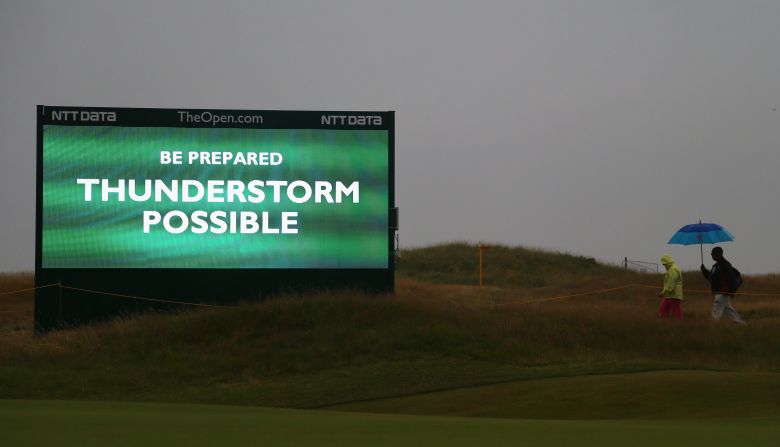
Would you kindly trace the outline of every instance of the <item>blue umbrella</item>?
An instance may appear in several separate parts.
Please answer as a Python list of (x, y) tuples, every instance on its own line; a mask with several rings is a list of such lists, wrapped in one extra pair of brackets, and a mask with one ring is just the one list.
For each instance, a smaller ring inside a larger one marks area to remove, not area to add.
[(720, 225), (712, 223), (701, 223), (701, 221), (697, 224), (692, 224), (686, 225), (676, 232), (667, 244), (689, 245), (700, 244), (701, 259), (703, 265), (703, 243), (714, 244), (721, 242), (734, 241), (733, 235)]

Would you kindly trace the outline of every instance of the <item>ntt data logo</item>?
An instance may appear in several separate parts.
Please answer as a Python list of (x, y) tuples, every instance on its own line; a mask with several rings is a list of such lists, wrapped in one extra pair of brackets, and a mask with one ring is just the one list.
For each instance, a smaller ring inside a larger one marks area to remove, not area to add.
[(110, 111), (71, 111), (61, 110), (59, 111), (55, 110), (51, 112), (51, 117), (52, 121), (68, 121), (91, 122), (117, 122), (117, 116), (116, 112)]
[(379, 115), (321, 115), (321, 125), (337, 125), (341, 126), (345, 125), (354, 126), (382, 126), (382, 117)]

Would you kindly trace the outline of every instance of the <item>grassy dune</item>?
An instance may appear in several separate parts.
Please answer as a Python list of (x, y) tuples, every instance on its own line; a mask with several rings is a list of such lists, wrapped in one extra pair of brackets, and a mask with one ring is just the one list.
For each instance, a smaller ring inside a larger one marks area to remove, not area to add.
[[(552, 288), (577, 287), (590, 280), (617, 280), (636, 279), (636, 275), (620, 268), (599, 263), (592, 258), (550, 252), (542, 250), (486, 244), (490, 247), (483, 251), (483, 284), (502, 287), (532, 289), (548, 287)], [(405, 277), (435, 283), (472, 285), (479, 284), (479, 252), (476, 245), (465, 243), (451, 243), (404, 251), (401, 255), (399, 265), (399, 273)]]
[[(443, 399), (450, 404), (430, 403), (426, 414), (469, 415), (490, 403), (487, 385), (500, 386), (492, 394), (524, 395), (524, 385), (551, 395), (567, 390), (573, 402), (587, 400), (573, 391), (588, 388), (576, 381), (594, 377), (607, 399), (593, 417), (663, 417), (663, 410), (681, 399), (702, 410), (698, 417), (723, 416), (733, 403), (704, 401), (705, 391), (680, 396), (662, 392), (657, 399), (629, 399), (630, 412), (617, 413), (618, 403), (629, 391), (635, 373), (675, 370), (740, 374), (758, 399), (742, 401), (745, 408), (759, 408), (759, 415), (776, 415), (778, 410), (757, 397), (777, 395), (775, 374), (780, 372), (780, 296), (753, 296), (735, 299), (735, 305), (749, 323), (744, 327), (709, 320), (710, 295), (689, 291), (684, 304), (686, 319), (683, 323), (655, 319), (661, 275), (632, 273), (585, 258), (516, 248), (497, 247), (485, 252), (486, 287), (474, 287), (477, 259), (474, 245), (454, 244), (403, 252), (395, 296), (377, 296), (347, 291), (331, 291), (314, 295), (281, 297), (236, 308), (145, 316), (40, 336), (32, 336), (32, 294), (0, 296), (0, 399), (76, 399), (235, 404), (295, 408), (321, 408), (350, 404), (367, 411), (415, 412), (423, 403), (398, 400), (464, 388), (464, 396)], [(588, 406), (553, 400), (540, 417), (559, 418), (582, 417)], [(748, 277), (743, 292), (780, 292), (780, 277)], [(533, 400), (495, 408), (496, 417), (534, 417), (527, 411)], [(0, 276), (0, 291), (32, 285), (30, 275)], [(686, 289), (707, 289), (705, 281), (696, 272), (685, 273)], [(538, 300), (603, 289), (611, 291), (546, 301)], [(370, 401), (394, 402), (388, 407), (359, 406)], [(725, 376), (707, 376), (700, 380), (718, 385)], [(676, 383), (676, 376), (660, 376), (652, 380)]]

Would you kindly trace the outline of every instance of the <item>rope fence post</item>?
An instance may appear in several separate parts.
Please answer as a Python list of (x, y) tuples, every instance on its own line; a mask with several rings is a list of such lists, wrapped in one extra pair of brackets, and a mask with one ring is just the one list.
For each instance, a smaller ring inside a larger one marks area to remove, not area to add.
[(483, 285), (483, 261), (482, 250), (482, 246), (481, 242), (478, 243), (479, 265), (479, 286), (482, 287)]
[(486, 250), (490, 249), (490, 245), (482, 244), (482, 242), (478, 242), (479, 262), (479, 286), (482, 287), (483, 285), (483, 251)]
[(57, 286), (58, 290), (59, 312), (59, 323), (61, 326), (64, 321), (63, 310), (63, 308), (62, 286), (61, 281), (58, 281)]

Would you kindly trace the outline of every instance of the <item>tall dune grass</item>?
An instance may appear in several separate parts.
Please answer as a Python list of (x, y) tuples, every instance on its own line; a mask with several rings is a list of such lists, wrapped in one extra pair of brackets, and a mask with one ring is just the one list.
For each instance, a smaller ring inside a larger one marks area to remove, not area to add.
[[(38, 336), (31, 334), (31, 294), (0, 300), (0, 310), (9, 307), (23, 312), (0, 314), (0, 398), (78, 398), (243, 403), (314, 408), (339, 402), (522, 378), (601, 372), (618, 372), (672, 368), (780, 372), (780, 299), (770, 296), (736, 298), (735, 305), (749, 323), (744, 327), (709, 319), (712, 298), (706, 293), (687, 293), (683, 306), (686, 318), (681, 322), (655, 318), (661, 275), (634, 273), (571, 256), (500, 247), (491, 261), (491, 286), (480, 287), (453, 280), (468, 267), (456, 254), (475, 251), (473, 246), (438, 247), (405, 253), (395, 295), (369, 295), (352, 291), (324, 291), (310, 296), (289, 295), (232, 309), (202, 310), (172, 314), (152, 314)], [(780, 291), (780, 277), (770, 275), (747, 279), (744, 292)], [(658, 289), (633, 286), (607, 292), (545, 301), (536, 300), (632, 284), (659, 285)], [(0, 277), (0, 291), (31, 284), (31, 276)], [(685, 272), (686, 288), (706, 290), (706, 282), (694, 272)], [(534, 286), (526, 286), (528, 275), (541, 279)], [(533, 274), (524, 270), (535, 263)]]
[[(592, 258), (551, 252), (542, 250), (493, 244), (486, 244), (490, 248), (483, 250), (483, 284), (505, 287), (537, 288), (544, 287), (558, 287), (581, 284), (584, 279), (595, 277), (603, 278), (611, 276), (624, 277), (631, 277), (632, 273), (615, 266), (609, 266), (598, 262)], [(401, 251), (398, 273), (405, 277), (438, 283), (472, 285), (479, 284), (479, 251), (477, 245), (463, 242)]]

